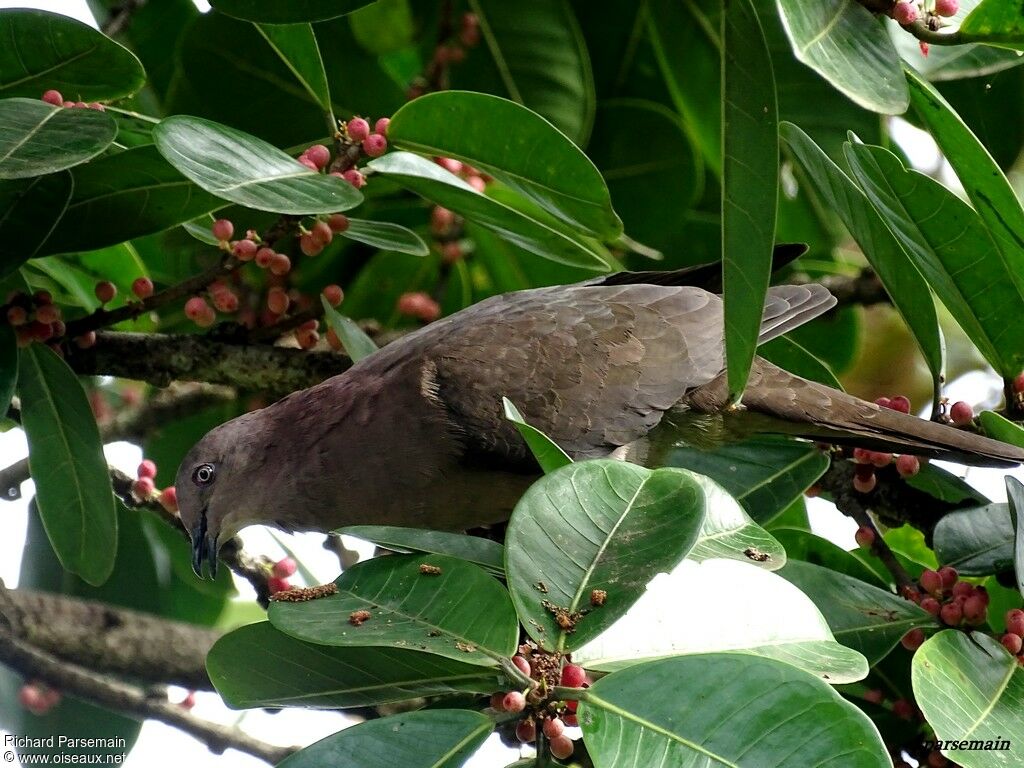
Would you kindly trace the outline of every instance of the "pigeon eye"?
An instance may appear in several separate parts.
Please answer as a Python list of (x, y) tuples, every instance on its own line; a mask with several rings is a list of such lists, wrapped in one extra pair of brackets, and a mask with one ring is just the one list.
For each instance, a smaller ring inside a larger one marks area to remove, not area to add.
[(198, 485), (206, 485), (212, 482), (214, 478), (215, 472), (214, 465), (207, 463), (199, 465), (194, 471), (192, 481)]

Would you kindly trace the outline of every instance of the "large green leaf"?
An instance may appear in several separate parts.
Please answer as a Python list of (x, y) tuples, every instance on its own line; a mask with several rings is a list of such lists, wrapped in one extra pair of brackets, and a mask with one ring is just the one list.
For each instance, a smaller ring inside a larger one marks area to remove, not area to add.
[(72, 172), (74, 179), (74, 191), (64, 215), (37, 255), (53, 254), (97, 249), (167, 229), (224, 206), (223, 200), (199, 188), (165, 161), (154, 146), (147, 145), (103, 157), (75, 168)]
[(46, 90), (55, 89), (61, 92), (65, 99), (76, 101), (106, 100), (127, 96), (140, 89), (145, 83), (145, 73), (139, 60), (128, 50), (87, 24), (67, 16), (35, 9), (19, 8), (0, 11), (0, 97), (22, 96), (39, 98)]
[(114, 141), (118, 126), (109, 114), (91, 109), (68, 109), (54, 106), (37, 99), (12, 98), (0, 100), (0, 179), (17, 179), (50, 174), (86, 162), (107, 148)]
[(326, 321), (334, 331), (353, 363), (358, 361), (376, 352), (378, 348), (375, 342), (351, 319), (339, 313), (327, 301), (325, 297), (321, 296), (321, 303)]
[(912, 683), (916, 702), (940, 741), (968, 743), (968, 748), (941, 750), (947, 757), (968, 768), (995, 768), (1021, 765), (1020, 751), (1024, 742), (1024, 720), (1020, 716), (1020, 707), (1024, 697), (1024, 668), (994, 639), (980, 632), (967, 633), (955, 630), (946, 630), (925, 642), (914, 655), (911, 668)]
[[(599, 636), (572, 654), (574, 662), (591, 669), (610, 671), (662, 657), (701, 653), (735, 651), (782, 660), (834, 684), (858, 681), (868, 674), (868, 664), (861, 654), (836, 643), (826, 621), (812, 601), (787, 580), (751, 565), (725, 560), (707, 560), (699, 564), (687, 558), (669, 574), (659, 574), (626, 614)], [(679, 595), (687, 595), (685, 611), (679, 610)]]
[(302, 86), (328, 115), (332, 110), (329, 85), (317, 41), (311, 25), (307, 23), (281, 25), (257, 24), (256, 28), (265, 39)]
[(357, 525), (337, 529), (335, 533), (356, 537), (400, 553), (417, 552), (450, 556), (476, 564), (496, 575), (504, 576), (504, 548), (500, 543), (476, 536), (423, 529), (376, 525)]
[(786, 553), (773, 536), (751, 519), (740, 504), (719, 485), (709, 477), (699, 474), (694, 477), (704, 490), (706, 514), (697, 540), (687, 558), (699, 562), (712, 558), (725, 558), (754, 564), (766, 570), (775, 570), (785, 565)]
[(417, 30), (409, 0), (378, 0), (352, 14), (348, 19), (355, 39), (363, 49), (373, 54), (384, 55), (399, 52), (415, 43)]
[(550, 472), (572, 463), (572, 459), (548, 436), (533, 426), (529, 425), (513, 403), (503, 396), (502, 400), (505, 418), (514, 424), (527, 444), (538, 463), (544, 472)]
[(495, 670), (413, 650), (367, 647), (332, 647), (300, 641), (274, 629), (268, 621), (242, 627), (225, 635), (212, 647), (207, 657), (207, 668), (212, 681), (228, 706), (237, 709), (256, 707), (290, 706), (316, 708), (347, 708), (462, 692), (489, 693), (499, 689), (502, 676)]
[(342, 237), (383, 249), (420, 256), (426, 256), (429, 252), (429, 248), (420, 236), (410, 229), (391, 222), (349, 218), (349, 227), (340, 233)]
[(845, 0), (825, 0), (808, 4), (799, 0), (777, 0), (779, 12), (797, 58), (823, 76), (836, 88), (862, 107), (883, 114), (902, 114), (909, 105), (906, 84), (899, 79), (900, 60), (887, 31), (863, 5)]
[(277, 768), (319, 768), (350, 763), (357, 756), (359, 768), (459, 768), (483, 743), (493, 730), (495, 722), (480, 712), (455, 709), (435, 709), (394, 715), (357, 724), (312, 744), (277, 764)]
[(412, 191), (478, 224), (494, 231), (510, 241), (531, 252), (561, 263), (606, 271), (604, 263), (595, 253), (562, 232), (511, 207), (478, 192), (462, 179), (423, 157), (407, 152), (393, 152), (368, 163), (373, 170), (391, 178)]
[(469, 4), (479, 21), (482, 39), (481, 44), (470, 50), (465, 62), (452, 69), (452, 87), (495, 93), (520, 103), (544, 117), (580, 146), (585, 145), (591, 129), (595, 105), (594, 89), (588, 53), (574, 14), (567, 0), (522, 0), (513, 4), (499, 0), (470, 0)]
[(286, 24), (321, 21), (345, 15), (371, 3), (374, 0), (289, 0), (285, 3), (278, 0), (211, 0), (211, 5), (218, 11), (243, 20), (269, 24)]
[(342, 179), (311, 171), (272, 145), (244, 132), (204, 119), (181, 115), (176, 115), (165, 119), (153, 129), (153, 138), (160, 153), (185, 176), (207, 191), (221, 198), (247, 207), (279, 213), (296, 214), (328, 213), (350, 209), (362, 202), (362, 195), (350, 184)]
[(889, 592), (828, 568), (790, 559), (779, 574), (797, 586), (814, 601), (825, 617), (836, 639), (845, 645), (861, 652), (872, 665), (881, 660), (907, 632), (915, 628), (935, 626), (935, 618), (915, 604)]
[(752, 0), (732, 0), (724, 5), (721, 23), (722, 51), (722, 245), (725, 343), (729, 397), (738, 402), (745, 387), (757, 345), (765, 297), (770, 277), (777, 209), (779, 162), (779, 133), (775, 83), (770, 56)]
[(849, 768), (888, 768), (892, 764), (880, 736), (869, 718), (825, 683), (783, 662), (741, 654), (705, 654), (672, 658), (631, 667), (600, 679), (588, 690), (578, 712), (587, 748), (598, 768), (630, 764), (648, 766), (718, 765), (729, 766), (823, 766), (834, 764)]
[(1024, 429), (1018, 424), (993, 411), (984, 410), (979, 414), (978, 419), (985, 434), (994, 439), (1020, 447), (1024, 447)]
[(937, 560), (943, 564), (953, 566), (962, 574), (968, 576), (984, 576), (1013, 569), (1014, 559), (1014, 528), (1007, 503), (995, 503), (979, 507), (953, 511), (946, 514), (938, 521), (934, 531), (934, 549)]
[[(571, 650), (589, 641), (617, 620), (639, 597), (654, 574), (675, 566), (694, 545), (704, 517), (705, 503), (701, 489), (691, 473), (675, 469), (650, 470), (616, 460), (594, 460), (571, 464), (544, 476), (528, 489), (514, 510), (506, 534), (506, 574), (517, 612), (528, 633), (542, 646), (551, 650)], [(603, 590), (608, 595), (600, 607), (591, 607), (592, 591)], [(570, 627), (560, 626), (556, 616), (570, 617)]]
[[(444, 555), (416, 554), (379, 557), (359, 563), (348, 569), (336, 580), (337, 594), (305, 603), (275, 602), (267, 614), (275, 628), (301, 640), (336, 646), (384, 646), (421, 650), (466, 662), (487, 665), (513, 654), (517, 645), (518, 623), (508, 594), (498, 582), (476, 565)], [(350, 621), (352, 613), (366, 610), (370, 615), (363, 622)], [(438, 568), (438, 572), (424, 571), (421, 567)]]
[(862, 556), (860, 550), (848, 551), (838, 546), (827, 539), (817, 536), (808, 530), (788, 527), (777, 527), (772, 529), (772, 535), (784, 546), (787, 560), (798, 560), (827, 568), (879, 587), (886, 587), (892, 578), (878, 559), (871, 555)]
[(937, 387), (944, 373), (944, 349), (934, 304), (929, 286), (864, 194), (839, 166), (834, 163), (804, 132), (791, 123), (782, 123), (781, 134), (790, 150), (804, 169), (822, 204), (837, 213), (883, 283), (895, 306), (914, 335)]
[(513, 101), (485, 94), (460, 91), (445, 91), (427, 95), (410, 102), (395, 113), (388, 129), (388, 138), (396, 147), (430, 155), (452, 157), (472, 164), (534, 200), (551, 213), (569, 223), (609, 240), (622, 233), (622, 224), (613, 210), (605, 182), (597, 168), (573, 142), (540, 115)]
[(117, 519), (114, 499), (99, 432), (85, 393), (71, 369), (49, 349), (39, 343), (22, 349), (20, 357), (18, 391), (22, 406), (22, 419), (29, 445), (29, 462), (40, 513), (48, 536), (64, 568), (93, 585), (102, 584), (112, 572), (117, 548)]
[(983, 42), (1004, 44), (1019, 50), (1024, 50), (1024, 16), (1019, 5), (1011, 0), (984, 0), (960, 25), (960, 33), (966, 40)]
[(794, 374), (843, 391), (843, 386), (829, 366), (788, 335), (782, 335), (758, 347), (758, 355)]
[(784, 438), (767, 436), (754, 438), (740, 443), (728, 444), (711, 451), (685, 447), (673, 448), (664, 462), (670, 466), (682, 467), (712, 478), (737, 500), (755, 521), (764, 525), (803, 494), (828, 468), (829, 458), (813, 445)]
[(0, 181), (0, 239), (4, 244), (4, 251), (0, 259), (0, 279), (13, 272), (26, 261), (36, 255), (60, 220), (72, 195), (74, 183), (71, 171), (62, 171), (57, 173), (33, 178)]
[(848, 145), (847, 156), (854, 174), (885, 223), (900, 242), (936, 294), (989, 363), (1004, 377), (1014, 377), (1024, 366), (1024, 328), (1014, 320), (1024, 314), (1024, 287), (1017, 283), (1012, 272), (1024, 269), (1024, 250), (1013, 253), (1014, 263), (1007, 262), (992, 240), (977, 213), (940, 183), (920, 172), (906, 169), (897, 157), (883, 147)]

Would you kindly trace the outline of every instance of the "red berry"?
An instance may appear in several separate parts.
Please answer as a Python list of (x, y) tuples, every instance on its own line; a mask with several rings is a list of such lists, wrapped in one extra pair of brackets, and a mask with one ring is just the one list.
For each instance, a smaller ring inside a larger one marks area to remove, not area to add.
[(562, 716), (563, 721), (567, 727), (578, 727), (578, 719), (576, 715), (570, 713)]
[(890, 405), (891, 409), (901, 412), (905, 414), (909, 414), (911, 409), (911, 402), (906, 396), (899, 395), (891, 398)]
[(157, 466), (151, 459), (143, 459), (137, 469), (137, 477), (141, 478), (144, 477), (155, 478), (157, 474)]
[(374, 158), (381, 156), (387, 151), (387, 141), (383, 135), (374, 133), (362, 140), (362, 146), (363, 150), (369, 157)]
[(934, 616), (938, 616), (941, 608), (941, 604), (935, 597), (927, 596), (921, 600), (920, 604), (921, 608)]
[(952, 589), (959, 577), (956, 569), (950, 566), (944, 566), (938, 569), (938, 573), (941, 578), (943, 589)]
[(313, 238), (311, 234), (302, 234), (299, 239), (300, 250), (306, 255), (312, 257), (316, 256), (322, 252), (324, 246)]
[(89, 109), (97, 111), (105, 111), (104, 105), (98, 102), (91, 102), (86, 105)]
[(450, 241), (443, 244), (442, 249), (442, 259), (444, 263), (450, 265), (459, 261), (463, 257), (463, 252), (460, 243), (456, 241)]
[(485, 190), (486, 184), (482, 177), (475, 175), (467, 177), (466, 182), (475, 190), (481, 193)]
[(935, 13), (944, 17), (950, 17), (955, 15), (959, 9), (958, 0), (936, 0), (935, 5)]
[(406, 316), (417, 318), (426, 322), (431, 322), (440, 316), (440, 305), (426, 294), (421, 292), (410, 292), (401, 295), (397, 301), (396, 308), (399, 313)]
[(368, 121), (361, 117), (355, 117), (347, 122), (347, 131), (350, 138), (354, 141), (360, 142), (367, 138), (370, 134), (370, 127)]
[(26, 323), (28, 315), (25, 309), (19, 306), (11, 306), (7, 312), (7, 318), (10, 325), (15, 326), (20, 326)]
[(132, 490), (135, 496), (142, 500), (146, 500), (155, 492), (155, 485), (153, 479), (147, 476), (142, 476), (135, 480), (132, 485)]
[(305, 155), (302, 155), (296, 160), (301, 164), (310, 170), (317, 172), (319, 172), (320, 168), (315, 162)]
[(46, 91), (42, 94), (42, 100), (54, 106), (61, 107), (64, 102), (63, 96), (56, 90), (51, 89)]
[(267, 305), (269, 310), (277, 315), (283, 314), (287, 311), (289, 304), (289, 298), (286, 292), (282, 289), (278, 287), (273, 287), (268, 291), (267, 298)]
[(291, 268), (291, 263), (289, 257), (280, 253), (275, 253), (269, 268), (271, 273), (275, 275), (282, 276), (288, 273)]
[(333, 238), (333, 232), (328, 224), (318, 219), (313, 225), (311, 229), (310, 234), (315, 242), (319, 243), (321, 246), (325, 246), (331, 242)]
[(505, 694), (502, 703), (504, 711), (516, 713), (523, 710), (526, 704), (525, 697), (520, 691), (512, 691)]
[(184, 310), (186, 316), (191, 320), (196, 321), (206, 313), (209, 308), (206, 300), (201, 297), (192, 297), (186, 302)]
[(183, 709), (190, 710), (194, 708), (196, 703), (196, 691), (189, 691), (179, 704)]
[(327, 224), (331, 231), (335, 233), (340, 233), (346, 231), (350, 225), (349, 219), (343, 214), (339, 213), (335, 213), (330, 215), (327, 219)]
[(390, 118), (386, 117), (380, 117), (375, 123), (374, 128), (374, 132), (386, 136), (387, 134), (390, 123)]
[(448, 209), (436, 205), (431, 211), (431, 229), (434, 234), (442, 235), (448, 232), (453, 225), (455, 220), (455, 214)]
[(1020, 635), (1012, 633), (1008, 633), (1003, 635), (1000, 639), (1001, 644), (1013, 655), (1017, 655), (1021, 653), (1024, 643)]
[(464, 166), (463, 163), (452, 158), (442, 157), (438, 157), (434, 161), (443, 168), (454, 174), (458, 174), (462, 172)]
[(355, 169), (348, 169), (342, 173), (342, 178), (357, 189), (361, 189), (366, 184), (366, 180), (363, 174), (359, 171)]
[(549, 748), (552, 756), (560, 760), (566, 759), (572, 755), (574, 750), (574, 741), (563, 734), (549, 741)]
[(287, 557), (275, 563), (272, 570), (273, 575), (283, 579), (293, 575), (297, 569), (297, 563), (293, 558)]
[(852, 454), (853, 460), (856, 464), (867, 465), (871, 463), (871, 456), (872, 452), (866, 449), (858, 448), (854, 448)]
[(877, 484), (877, 478), (873, 473), (864, 478), (857, 476), (854, 477), (853, 482), (853, 486), (856, 491), (860, 493), (869, 493), (874, 490)]
[(963, 615), (966, 621), (971, 624), (979, 624), (986, 618), (987, 612), (987, 605), (984, 598), (980, 595), (976, 594), (971, 594), (965, 601), (963, 605)]
[(335, 284), (332, 284), (325, 287), (322, 292), (324, 297), (331, 306), (335, 307), (339, 306), (342, 302), (344, 295), (341, 287)]
[(898, 457), (896, 461), (896, 468), (899, 475), (904, 478), (916, 475), (920, 470), (920, 461), (916, 456), (905, 454)]
[(178, 509), (178, 505), (175, 487), (171, 486), (164, 489), (160, 494), (158, 501), (168, 512), (176, 512)]
[(951, 420), (955, 425), (964, 426), (972, 423), (974, 417), (973, 408), (967, 403), (963, 401), (958, 401), (951, 406), (949, 414)]
[(535, 722), (531, 719), (527, 719), (519, 722), (516, 728), (516, 735), (520, 742), (527, 744), (533, 743), (536, 739), (536, 727)]
[(868, 526), (862, 526), (855, 532), (855, 540), (859, 547), (866, 549), (870, 548), (875, 541), (876, 535), (874, 529)]
[(877, 468), (882, 468), (888, 466), (893, 460), (893, 456), (891, 453), (877, 452), (871, 452), (870, 463)]
[(75, 103), (74, 101), (74, 107), (76, 108), (85, 109), (83, 108), (88, 108), (88, 104), (84, 102), (80, 101), (76, 101)]
[(893, 706), (892, 708), (894, 715), (901, 719), (908, 720), (912, 719), (915, 713), (915, 707), (911, 702), (905, 699), (898, 699), (893, 702)]
[(52, 332), (50, 324), (37, 321), (32, 321), (27, 327), (29, 337), (37, 341), (46, 341), (52, 336)]
[(240, 261), (248, 261), (253, 259), (259, 248), (256, 242), (249, 239), (243, 239), (233, 243), (232, 252)]
[(101, 303), (107, 303), (113, 300), (117, 293), (117, 288), (111, 281), (101, 281), (96, 284), (95, 289), (95, 294)]
[(865, 691), (863, 695), (864, 700), (876, 704), (881, 704), (885, 698), (884, 692), (880, 689), (870, 689)]
[(892, 11), (893, 18), (901, 25), (908, 25), (915, 21), (918, 17), (918, 10), (916, 4), (909, 2), (897, 2)]
[(304, 155), (313, 162), (318, 169), (325, 167), (330, 160), (330, 152), (327, 147), (321, 144), (315, 144), (305, 150)]
[(915, 628), (906, 633), (901, 639), (901, 643), (903, 647), (910, 651), (914, 651), (922, 645), (925, 640), (924, 631), (920, 628)]
[(875, 404), (881, 407), (892, 409), (892, 404), (890, 398), (882, 396), (874, 400)]
[(560, 680), (562, 686), (577, 688), (582, 687), (587, 681), (587, 676), (585, 671), (582, 667), (572, 664), (567, 664), (562, 668)]
[(227, 241), (231, 239), (234, 229), (233, 223), (229, 220), (225, 219), (218, 219), (212, 224), (211, 231), (214, 237), (221, 241)]
[(258, 249), (254, 256), (254, 260), (258, 267), (264, 269), (269, 268), (276, 254), (270, 247), (263, 247)]
[(529, 661), (521, 655), (512, 656), (512, 664), (521, 672), (528, 677), (532, 675), (532, 669)]
[(1005, 615), (1005, 623), (1007, 632), (1015, 634), (1024, 638), (1024, 612), (1020, 609), (1010, 609)]
[(466, 47), (473, 47), (479, 43), (480, 38), (480, 34), (478, 17), (473, 13), (464, 13), (462, 17), (459, 35), (460, 40)]
[(267, 581), (268, 590), (270, 594), (275, 594), (279, 592), (287, 591), (292, 588), (287, 579), (275, 576), (271, 576)]
[(134, 295), (141, 300), (147, 299), (153, 295), (154, 291), (154, 285), (151, 279), (147, 277), (140, 277), (133, 281), (131, 288)]
[(954, 583), (951, 594), (952, 593), (953, 597), (962, 597), (966, 598), (972, 596), (974, 592), (974, 586), (968, 582), (961, 582)]
[(237, 311), (239, 306), (239, 301), (237, 296), (230, 289), (225, 289), (215, 292), (212, 297), (214, 307), (219, 311), (225, 313), (232, 313)]
[(1013, 381), (1013, 388), (1015, 392), (1020, 393), (1024, 392), (1024, 371), (1015, 377)]
[(963, 616), (963, 612), (961, 606), (955, 602), (950, 602), (943, 605), (940, 610), (939, 618), (946, 624), (950, 626), (958, 626), (962, 620)]
[(36, 321), (47, 324), (53, 324), (60, 321), (61, 315), (59, 308), (55, 305), (51, 304), (46, 304), (36, 309)]
[(546, 737), (550, 739), (557, 738), (563, 734), (565, 727), (564, 721), (557, 717), (546, 719), (542, 727), (543, 732)]

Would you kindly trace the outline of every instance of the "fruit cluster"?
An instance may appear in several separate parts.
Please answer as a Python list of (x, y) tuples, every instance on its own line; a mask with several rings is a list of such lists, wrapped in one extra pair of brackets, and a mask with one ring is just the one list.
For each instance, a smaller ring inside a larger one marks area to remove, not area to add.
[[(920, 589), (909, 587), (904, 590), (904, 596), (913, 601), (948, 627), (959, 628), (977, 627), (984, 624), (988, 616), (989, 595), (985, 587), (959, 580), (959, 573), (952, 566), (944, 566), (936, 570), (927, 569), (923, 571), (919, 580)], [(924, 631), (919, 627), (904, 635), (900, 642), (907, 650), (914, 651), (922, 645), (925, 639)]]
[(158, 492), (155, 486), (155, 480), (157, 473), (157, 465), (151, 459), (143, 459), (137, 469), (137, 478), (132, 484), (132, 493), (139, 502), (148, 502), (155, 498), (168, 513), (176, 515), (178, 508), (175, 486), (170, 486)]
[(93, 102), (87, 103), (80, 101), (65, 100), (61, 93), (53, 88), (43, 93), (41, 99), (45, 102), (57, 107), (72, 108), (86, 108), (98, 111), (105, 111), (105, 107), (98, 102)]
[(270, 576), (267, 581), (268, 590), (271, 595), (289, 590), (293, 587), (288, 580), (297, 571), (297, 565), (295, 560), (289, 557), (285, 557), (270, 566)]
[[(921, 14), (922, 10), (921, 4), (913, 0), (900, 0), (894, 4), (891, 12), (892, 18), (901, 25), (905, 26), (917, 21)], [(958, 0), (935, 0), (933, 14), (940, 17), (950, 17), (955, 15), (959, 8)]]

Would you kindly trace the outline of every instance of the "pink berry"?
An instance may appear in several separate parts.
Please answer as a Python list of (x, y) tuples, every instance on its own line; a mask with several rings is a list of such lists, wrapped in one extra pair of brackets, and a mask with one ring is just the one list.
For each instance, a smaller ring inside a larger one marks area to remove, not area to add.
[(154, 461), (150, 459), (144, 459), (137, 468), (137, 477), (142, 478), (142, 477), (155, 478), (157, 474), (157, 467)]
[(889, 465), (893, 460), (893, 456), (891, 453), (879, 452), (871, 452), (869, 463), (878, 468), (883, 468)]
[(321, 144), (315, 144), (305, 150), (304, 155), (315, 164), (319, 170), (325, 167), (330, 160), (330, 152), (327, 147)]
[(349, 219), (343, 214), (339, 213), (335, 213), (330, 215), (327, 219), (327, 224), (331, 231), (335, 233), (340, 233), (346, 231), (350, 225)]
[(84, 349), (90, 348), (96, 344), (97, 336), (95, 331), (90, 331), (75, 338), (75, 343), (79, 348)]
[(865, 477), (855, 476), (853, 479), (853, 486), (856, 491), (860, 493), (869, 493), (874, 490), (877, 484), (877, 478), (873, 473)]
[(898, 411), (905, 414), (909, 414), (911, 409), (911, 402), (907, 397), (900, 395), (894, 397), (890, 399), (891, 406), (890, 404), (891, 409)]
[(288, 256), (280, 253), (276, 253), (272, 260), (269, 268), (272, 274), (282, 276), (288, 273), (291, 268), (291, 263)]
[(901, 477), (909, 477), (917, 474), (920, 470), (920, 461), (916, 456), (905, 454), (898, 457), (896, 461), (896, 467), (897, 471)]
[(454, 174), (460, 174), (464, 167), (463, 163), (452, 158), (443, 157), (439, 157), (434, 160), (438, 165)]
[(263, 247), (258, 249), (254, 257), (255, 263), (261, 268), (265, 269), (270, 267), (276, 254), (270, 247)]
[(374, 158), (378, 157), (384, 154), (387, 148), (387, 141), (383, 135), (374, 133), (362, 140), (362, 146), (363, 150), (369, 157)]
[(557, 717), (546, 719), (542, 727), (543, 732), (546, 737), (550, 739), (557, 738), (563, 734), (565, 727), (564, 721)]
[(348, 169), (342, 173), (342, 178), (357, 189), (361, 189), (366, 184), (366, 180), (363, 174), (359, 171), (355, 169)]
[(532, 669), (529, 661), (524, 657), (520, 655), (512, 656), (512, 664), (521, 672), (528, 677), (532, 675)]
[(910, 720), (915, 715), (915, 707), (909, 700), (903, 699), (898, 699), (893, 702), (892, 712), (895, 716), (901, 719)]
[(281, 577), (273, 576), (268, 579), (267, 584), (268, 590), (270, 594), (276, 594), (291, 589), (291, 586), (287, 579)]
[(520, 691), (512, 691), (505, 694), (502, 702), (504, 711), (516, 713), (523, 710), (526, 704), (525, 697)]
[(195, 707), (196, 701), (196, 691), (189, 691), (179, 704), (180, 707), (186, 710), (191, 710)]
[(132, 487), (132, 491), (139, 499), (146, 500), (155, 492), (155, 485), (153, 479), (147, 476), (142, 476), (133, 482)]
[(1018, 635), (1024, 638), (1024, 612), (1020, 609), (1010, 609), (1005, 616), (1005, 623), (1007, 632)]
[(972, 423), (974, 416), (973, 408), (967, 403), (963, 401), (957, 401), (950, 409), (949, 415), (952, 422), (958, 426), (964, 426)]
[(473, 47), (479, 43), (480, 37), (479, 20), (475, 13), (466, 13), (462, 15), (459, 37), (460, 41), (467, 47)]
[(151, 279), (147, 277), (140, 277), (133, 281), (131, 288), (132, 292), (138, 299), (143, 300), (152, 296), (154, 292), (154, 285)]
[(569, 713), (562, 716), (562, 720), (567, 727), (578, 727), (578, 719), (576, 715), (571, 713)]
[(859, 547), (866, 549), (870, 548), (874, 544), (876, 536), (874, 529), (868, 526), (862, 526), (855, 532), (855, 540)]
[(390, 118), (386, 117), (380, 117), (375, 123), (373, 131), (386, 137), (390, 123)]
[(481, 193), (485, 190), (486, 184), (482, 177), (475, 175), (467, 177), (466, 182), (475, 190)]
[(396, 308), (399, 314), (420, 319), (426, 322), (430, 322), (440, 317), (440, 305), (426, 294), (421, 292), (410, 292), (401, 295), (397, 301)]
[(951, 591), (953, 597), (962, 597), (966, 598), (972, 596), (974, 592), (974, 586), (968, 582), (962, 582), (962, 581), (954, 584)]
[(178, 511), (178, 505), (176, 492), (176, 488), (171, 486), (162, 490), (157, 501), (169, 512), (174, 512)]
[(333, 238), (333, 232), (328, 224), (321, 220), (317, 220), (313, 225), (311, 229), (310, 234), (314, 240), (322, 246), (325, 246), (331, 242)]
[(11, 306), (7, 312), (7, 319), (9, 324), (13, 326), (19, 326), (24, 325), (27, 321), (28, 315), (25, 309), (19, 306)]
[(963, 612), (961, 606), (955, 602), (943, 604), (940, 610), (939, 618), (946, 624), (950, 626), (958, 626), (963, 618)]
[(448, 209), (436, 205), (431, 211), (431, 230), (436, 234), (444, 234), (453, 226), (455, 219), (455, 214)]
[(307, 350), (315, 347), (319, 340), (319, 334), (313, 330), (299, 329), (295, 331), (295, 338), (300, 348)]
[(1001, 644), (1013, 655), (1017, 655), (1021, 653), (1022, 647), (1024, 647), (1024, 641), (1019, 634), (1007, 633), (1002, 636), (1000, 640)]
[(572, 664), (567, 664), (562, 668), (560, 678), (561, 686), (577, 688), (582, 687), (587, 681), (586, 671), (580, 666)]
[(83, 109), (88, 108), (88, 104), (84, 102), (81, 101), (77, 101), (73, 103), (75, 108)]
[(919, 580), (922, 587), (925, 591), (934, 596), (940, 596), (944, 588), (943, 584), (943, 580), (940, 574), (936, 571), (929, 569), (925, 569), (922, 573)]
[(312, 257), (316, 256), (323, 251), (323, 245), (313, 238), (311, 234), (302, 234), (299, 239), (300, 250), (306, 255)]
[(918, 17), (918, 10), (916, 4), (909, 2), (897, 2), (893, 9), (892, 14), (893, 18), (901, 25), (908, 25), (915, 21)]
[(549, 741), (549, 748), (552, 756), (560, 760), (568, 759), (573, 753), (574, 749), (574, 741), (563, 734)]
[(350, 138), (354, 141), (360, 142), (367, 138), (370, 134), (370, 126), (366, 119), (359, 117), (355, 117), (347, 122), (347, 131)]
[(986, 618), (987, 610), (987, 605), (984, 598), (980, 595), (976, 594), (971, 594), (965, 601), (963, 605), (963, 615), (966, 621), (972, 624), (978, 624)]
[(51, 89), (44, 92), (41, 97), (43, 101), (57, 107), (61, 107), (64, 102), (63, 97), (58, 90)]
[(339, 285), (332, 284), (325, 287), (322, 292), (324, 297), (331, 306), (336, 307), (341, 304), (344, 296), (343, 291)]
[(959, 576), (955, 568), (948, 566), (939, 567), (938, 573), (941, 578), (943, 588), (949, 590), (957, 583)]
[(59, 308), (55, 305), (51, 304), (47, 304), (39, 307), (36, 311), (36, 320), (41, 323), (50, 324), (58, 322), (61, 318), (61, 314)]
[(941, 608), (941, 604), (935, 597), (927, 596), (922, 599), (920, 603), (921, 608), (934, 616), (938, 616)]
[(239, 301), (237, 295), (229, 289), (224, 289), (213, 294), (212, 299), (213, 304), (217, 311), (228, 314), (236, 312), (239, 306)]
[(1020, 393), (1024, 393), (1024, 371), (1015, 377), (1013, 381), (1013, 388), (1015, 392)]
[(65, 100), (63, 103), (63, 108), (74, 108), (75, 106), (75, 102), (69, 100)]
[(111, 281), (101, 281), (96, 284), (95, 289), (95, 294), (101, 303), (107, 303), (113, 300), (117, 293), (117, 288)]
[(463, 253), (461, 244), (456, 241), (450, 241), (443, 244), (441, 248), (442, 258), (443, 262), (448, 265), (454, 264), (463, 258)]
[(233, 223), (229, 220), (225, 219), (218, 219), (212, 224), (211, 231), (214, 237), (220, 241), (227, 241), (231, 239), (234, 229)]
[(910, 651), (914, 651), (922, 645), (925, 639), (925, 635), (921, 628), (916, 628), (906, 633), (901, 639), (901, 643), (903, 647)]
[(882, 407), (892, 409), (891, 399), (887, 397), (879, 397), (874, 401), (876, 405)]
[(301, 164), (310, 170), (315, 172), (319, 172), (320, 168), (315, 162), (305, 155), (301, 155), (297, 160)]
[(516, 735), (520, 742), (527, 744), (533, 743), (536, 739), (536, 727), (535, 722), (531, 719), (527, 719), (519, 722), (516, 727)]
[(248, 261), (253, 259), (259, 248), (255, 242), (249, 239), (243, 239), (233, 243), (232, 252), (240, 261)]
[(191, 320), (195, 321), (203, 315), (208, 308), (206, 300), (201, 297), (192, 297), (186, 302), (184, 310), (186, 316)]
[(99, 111), (103, 112), (105, 109), (104, 105), (98, 102), (91, 102), (87, 104), (88, 108), (92, 110)]
[(287, 557), (275, 563), (272, 571), (273, 575), (282, 578), (286, 578), (293, 575), (297, 569), (297, 563), (293, 558)]
[(954, 16), (959, 9), (958, 0), (936, 0), (935, 5), (935, 11), (939, 16), (948, 17)]
[(278, 287), (273, 287), (268, 291), (267, 300), (268, 309), (275, 314), (279, 315), (283, 314), (287, 311), (289, 304), (289, 298), (286, 292), (282, 289)]

